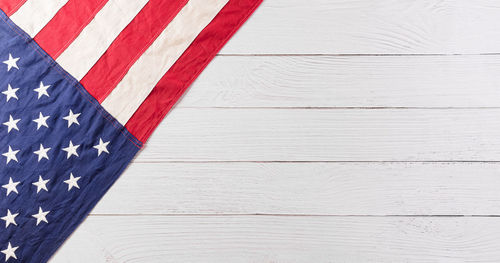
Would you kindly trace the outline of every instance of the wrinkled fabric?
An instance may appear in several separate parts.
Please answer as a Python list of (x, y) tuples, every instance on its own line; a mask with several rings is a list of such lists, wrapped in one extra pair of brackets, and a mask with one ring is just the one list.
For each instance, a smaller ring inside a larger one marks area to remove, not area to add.
[[(0, 10), (0, 124), (0, 230), (0, 260), (11, 262), (46, 262), (63, 242), (83, 220), (122, 172), (170, 109), (209, 62), (263, 0), (214, 0), (206, 3), (198, 0), (102, 1), (97, 0), (75, 1), (60, 0), (47, 2), (18, 0), (0, 1), (0, 6), (10, 17)], [(103, 106), (106, 98), (130, 72), (139, 74), (113, 105), (131, 103), (129, 99), (140, 99), (126, 117), (130, 118), (125, 127), (114, 118), (123, 114), (123, 110), (117, 109), (112, 116)], [(87, 67), (92, 66), (90, 70), (73, 71), (71, 65), (81, 66), (87, 60)], [(36, 121), (39, 116), (50, 116), (43, 125)], [(146, 92), (140, 96), (136, 94), (141, 85)], [(161, 57), (170, 55), (169, 63)], [(182, 48), (174, 49), (181, 41)], [(83, 78), (81, 84), (74, 77)], [(188, 38), (175, 38), (188, 34)], [(44, 181), (44, 187), (40, 187), (40, 180)], [(139, 65), (141, 70), (132, 70)], [(100, 29), (107, 30), (105, 35)]]
[[(7, 157), (0, 155), (0, 185), (8, 184), (10, 179), (18, 183), (17, 188), (18, 193), (11, 192), (7, 195), (7, 188), (0, 188), (0, 217), (6, 216), (8, 209), (12, 214), (19, 213), (15, 220), (17, 225), (11, 224), (5, 228), (4, 221), (0, 219), (0, 250), (7, 249), (9, 242), (12, 247), (18, 247), (15, 251), (17, 261), (11, 256), (8, 262), (46, 262), (61, 244), (87, 215), (122, 172), (143, 145), (100, 106), (94, 98), (88, 94), (80, 84), (60, 67), (26, 34), (9, 20), (5, 13), (0, 11), (0, 61), (8, 60), (10, 54), (17, 59), (19, 69), (11, 68), (8, 72), (6, 63), (0, 63), (0, 91), (7, 90), (9, 83), (13, 89), (19, 88), (16, 93), (18, 99), (10, 98), (7, 102), (5, 94), (0, 94), (0, 123), (8, 122), (10, 116), (20, 120), (17, 124), (19, 130), (13, 129), (9, 132), (6, 125), (0, 126), (0, 153), (6, 153), (11, 148), (19, 151), (16, 155), (18, 161), (13, 160), (7, 161)], [(48, 127), (40, 127), (37, 131), (37, 123), (32, 121), (39, 117), (40, 112), (51, 117), (47, 120)], [(40, 177), (51, 180), (47, 183), (48, 192), (43, 190), (37, 193), (37, 188), (34, 184)], [(75, 113), (80, 113), (78, 120), (79, 124), (74, 123), (69, 127), (64, 117), (68, 115), (70, 110)], [(48, 152), (49, 159), (39, 159), (34, 152), (40, 149), (40, 145), (51, 148)], [(38, 213), (40, 207), (45, 211), (50, 211), (46, 216), (47, 222), (37, 222), (33, 215)], [(33, 90), (40, 86), (40, 82), (51, 87), (47, 89), (49, 96), (40, 96)], [(62, 149), (68, 147), (70, 141), (75, 145), (80, 145), (76, 151), (78, 156), (73, 155), (68, 158), (68, 153)], [(98, 150), (93, 147), (99, 144), (100, 139), (109, 143), (107, 147), (108, 153), (102, 152), (98, 156)], [(70, 179), (70, 174), (79, 178), (78, 183), (79, 188), (73, 187), (69, 189), (69, 185), (63, 181)], [(0, 254), (2, 262), (4, 254)]]

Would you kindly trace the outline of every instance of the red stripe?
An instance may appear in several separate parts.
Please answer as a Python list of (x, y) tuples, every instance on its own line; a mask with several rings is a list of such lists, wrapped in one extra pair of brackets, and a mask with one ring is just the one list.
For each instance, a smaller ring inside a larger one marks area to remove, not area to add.
[(92, 95), (101, 103), (107, 96), (118, 84), (130, 68), (147, 49), (187, 2), (187, 0), (150, 0), (127, 27), (122, 31), (103, 55), (80, 82), (87, 90)]
[(127, 123), (125, 126), (131, 134), (144, 143), (148, 139), (154, 130), (180, 97), (228, 40), (247, 19), (263, 0), (230, 0), (229, 2), (214, 19), (200, 34), (190, 46), (163, 77)]
[(109, 0), (70, 0), (63, 6), (43, 29), (36, 35), (34, 39), (52, 58), (56, 59), (76, 38), (87, 25), (91, 22), (94, 17), (105, 4)]
[(8, 15), (6, 16), (10, 16), (16, 12), (27, 0), (0, 0), (0, 9), (1, 9)]

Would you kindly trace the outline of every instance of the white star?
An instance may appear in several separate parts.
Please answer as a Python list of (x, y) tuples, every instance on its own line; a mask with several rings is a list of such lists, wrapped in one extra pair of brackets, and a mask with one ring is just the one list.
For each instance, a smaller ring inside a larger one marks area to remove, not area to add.
[(7, 90), (6, 90), (2, 92), (5, 96), (6, 94), (6, 100), (7, 102), (12, 98), (16, 98), (14, 99), (18, 100), (18, 98), (16, 94), (17, 90), (19, 90), (19, 88), (17, 88), (13, 89), (9, 83), (8, 86)]
[(13, 182), (12, 178), (10, 176), (9, 181), (9, 183), (1, 186), (6, 189), (7, 189), (7, 196), (12, 192), (14, 192), (18, 194), (17, 187), (16, 189), (17, 185), (21, 182)]
[(9, 146), (9, 148), (8, 152), (1, 154), (7, 158), (6, 162), (7, 164), (12, 160), (16, 161), (17, 163), (18, 161), (16, 155), (19, 151), (20, 150), (12, 150), (11, 146)]
[(69, 191), (74, 187), (78, 188), (79, 190), (80, 188), (77, 182), (78, 182), (78, 180), (82, 177), (74, 177), (72, 173), (70, 173), (70, 177), (69, 179), (64, 181), (64, 183), (68, 184), (68, 191)]
[(3, 123), (3, 125), (7, 126), (8, 128), (8, 132), (9, 134), (11, 130), (14, 129), (18, 131), (19, 131), (17, 124), (21, 119), (13, 119), (12, 115), (9, 115), (9, 121)]
[(36, 186), (37, 186), (37, 193), (39, 193), (42, 189), (48, 192), (48, 190), (46, 185), (50, 180), (51, 179), (43, 180), (44, 179), (40, 176), (39, 175), (39, 180), (37, 182), (33, 183), (32, 184)]
[(71, 127), (72, 124), (75, 123), (78, 125), (80, 125), (77, 119), (80, 115), (81, 113), (74, 114), (70, 108), (70, 110), (69, 115), (62, 118), (68, 121), (68, 128)]
[(7, 261), (10, 257), (14, 257), (12, 258), (17, 259), (15, 252), (19, 247), (20, 246), (12, 247), (12, 246), (10, 242), (8, 244), (8, 248), (1, 251), (4, 255), (5, 253), (5, 261)]
[(37, 214), (32, 215), (32, 217), (36, 218), (37, 220), (36, 226), (37, 225), (41, 222), (44, 221), (42, 222), (48, 223), (47, 219), (46, 218), (47, 214), (51, 211), (46, 211), (44, 212), (40, 206), (39, 209), (39, 210)]
[(92, 147), (98, 150), (98, 155), (99, 157), (102, 152), (105, 152), (109, 154), (109, 151), (107, 149), (107, 145), (109, 144), (109, 140), (108, 142), (103, 142), (102, 138), (100, 138), (99, 143), (99, 144)]
[(81, 145), (73, 145), (72, 141), (70, 141), (68, 147), (62, 149), (62, 150), (67, 152), (67, 159), (69, 159), (72, 155), (79, 156), (77, 152), (77, 148)]
[(42, 96), (46, 95), (45, 96), (49, 97), (49, 93), (48, 95), (47, 90), (50, 86), (51, 85), (46, 85), (46, 86), (42, 83), (44, 82), (40, 82), (40, 84), (39, 88), (34, 89), (34, 91), (38, 93), (38, 98), (39, 100)]
[(19, 69), (18, 65), (17, 67), (17, 61), (21, 58), (17, 57), (19, 58), (13, 58), (11, 54), (9, 52), (9, 59), (2, 62), (8, 66), (7, 72), (8, 71), (9, 71), (13, 68)]
[(5, 227), (7, 228), (10, 224), (16, 225), (17, 227), (17, 223), (15, 221), (15, 217), (19, 215), (19, 213), (13, 214), (11, 213), (9, 209), (7, 211), (7, 215), (1, 218), (1, 219), (5, 221), (6, 225)]
[(44, 158), (49, 159), (49, 158), (47, 154), (47, 152), (52, 148), (44, 148), (42, 144), (40, 144), (40, 149), (33, 153), (38, 155), (38, 162), (39, 162)]
[(48, 127), (46, 120), (47, 122), (47, 119), (51, 116), (43, 116), (43, 115), (40, 111), (38, 118), (32, 121), (37, 123), (37, 130), (38, 130), (43, 126), (48, 128), (49, 126)]

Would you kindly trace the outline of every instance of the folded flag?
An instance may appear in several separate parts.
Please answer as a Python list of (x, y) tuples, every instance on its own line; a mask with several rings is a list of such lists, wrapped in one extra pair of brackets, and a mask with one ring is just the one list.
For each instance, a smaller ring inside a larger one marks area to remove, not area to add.
[(209, 62), (260, 3), (260, 0), (27, 0), (0, 0), (0, 124), (0, 230), (0, 253), (9, 262), (46, 262), (63, 242), (85, 218), (104, 194), (117, 179), (173, 105)]

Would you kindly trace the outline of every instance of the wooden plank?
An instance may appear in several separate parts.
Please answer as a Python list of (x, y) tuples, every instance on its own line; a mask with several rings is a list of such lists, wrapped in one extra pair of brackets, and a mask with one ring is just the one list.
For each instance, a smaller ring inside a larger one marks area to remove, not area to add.
[(500, 183), (500, 163), (145, 163), (133, 163), (94, 210), (93, 214), (105, 215), (166, 214), (176, 215), (191, 214), (257, 214), (344, 215), (500, 215), (500, 192), (497, 187)]
[(500, 221), (496, 218), (460, 218), (430, 217), (424, 218), (364, 217), (281, 217), (246, 216), (238, 217), (227, 216), (173, 217), (90, 217), (64, 245), (51, 262), (55, 263), (92, 262), (339, 262), (498, 262), (500, 258)]
[(465, 53), (497, 53), (500, 49), (500, 24), (497, 19), (500, 15), (500, 2), (492, 0), (466, 1), (444, 1), (438, 0), (406, 1), (382, 0), (377, 1), (365, 0), (350, 1), (340, 0), (274, 0), (265, 2), (223, 50), (222, 54), (388, 54), (392, 53), (407, 54), (419, 53), (417, 54), (442, 53), (448, 54)]
[(137, 157), (136, 162), (167, 161), (447, 161), (451, 160), (458, 161), (470, 160), (491, 161), (500, 160), (500, 109), (409, 109), (403, 110), (393, 109), (371, 110), (347, 109), (322, 110), (312, 109), (210, 109), (176, 109), (168, 116), (149, 141), (145, 148)]
[(500, 56), (472, 56), (356, 56), (352, 57), (324, 56), (297, 56), (293, 57), (267, 56), (238, 56), (234, 57), (220, 56), (215, 59), (193, 85), (177, 107), (500, 107)]

